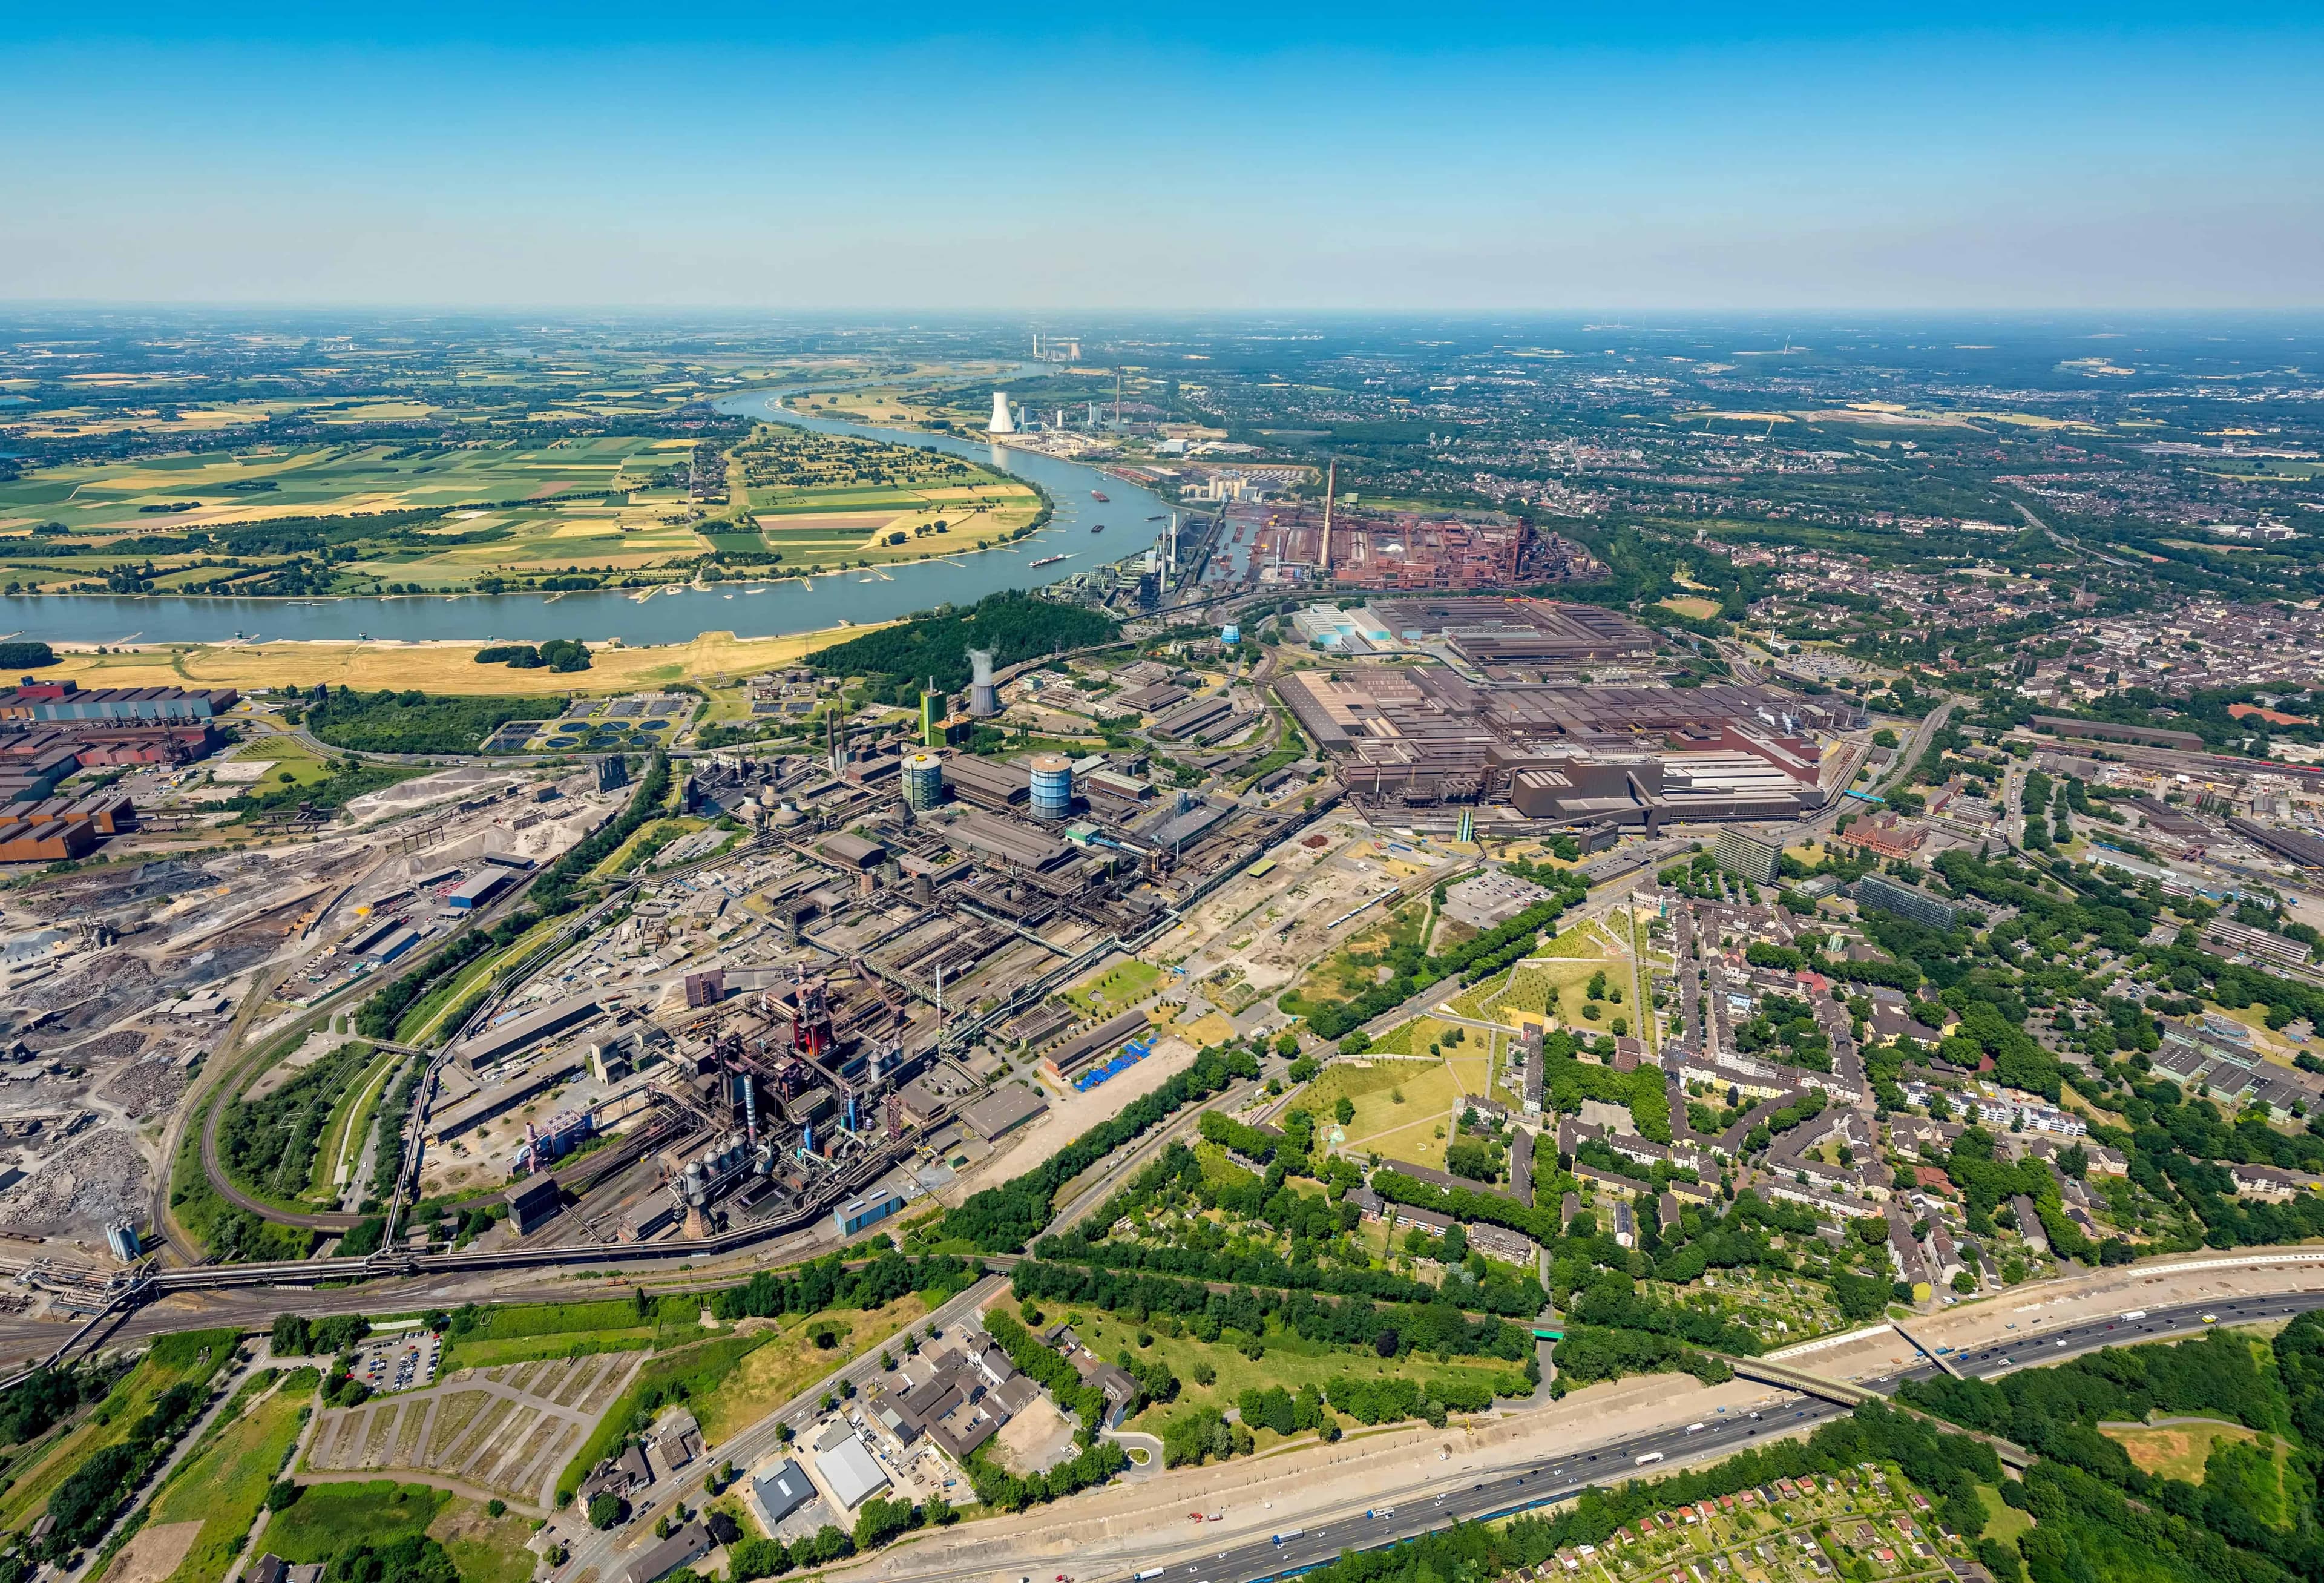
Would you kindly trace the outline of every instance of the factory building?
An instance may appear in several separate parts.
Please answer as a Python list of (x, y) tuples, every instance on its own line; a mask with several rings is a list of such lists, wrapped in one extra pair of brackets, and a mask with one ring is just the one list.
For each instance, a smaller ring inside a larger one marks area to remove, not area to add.
[(34, 824), (14, 819), (0, 825), (0, 863), (57, 861), (82, 856), (95, 848), (98, 838), (93, 822), (86, 819), (69, 819)]
[(955, 754), (945, 759), (943, 776), (954, 797), (969, 805), (998, 812), (1022, 811), (1030, 801), (1031, 776), (1026, 766)]
[[(1846, 700), (1801, 699), (1735, 683), (1692, 688), (1478, 681), (1449, 664), (1399, 666), (1360, 664), (1336, 670), (1292, 671), (1275, 685), (1300, 727), (1336, 762), (1340, 782), (1360, 801), (1373, 803), (1506, 802), (1528, 819), (1582, 827), (1655, 830), (1671, 821), (1788, 819), (1821, 807), (1846, 785), (1862, 750), (1818, 739), (1862, 724), (1861, 707)], [(1447, 606), (1511, 602), (1434, 600), (1425, 606), (1440, 621)], [(1473, 631), (1438, 628), (1464, 642), (1486, 641)]]
[(599, 1016), (604, 1007), (595, 995), (581, 995), (554, 1004), (540, 1010), (494, 1024), (456, 1048), (455, 1055), (470, 1070), (478, 1070), (556, 1034), (577, 1028)]
[(513, 875), (507, 870), (488, 866), (448, 892), (445, 899), (447, 906), (454, 910), (471, 911), (483, 907), (513, 882)]
[(844, 1204), (834, 1210), (834, 1223), (842, 1236), (852, 1236), (893, 1215), (905, 1208), (906, 1200), (902, 1194), (882, 1183), (861, 1198)]
[(26, 676), (20, 687), (0, 693), (0, 720), (35, 721), (205, 721), (233, 709), (239, 695), (234, 689), (190, 690), (171, 687), (105, 688), (82, 690), (73, 680), (42, 682)]

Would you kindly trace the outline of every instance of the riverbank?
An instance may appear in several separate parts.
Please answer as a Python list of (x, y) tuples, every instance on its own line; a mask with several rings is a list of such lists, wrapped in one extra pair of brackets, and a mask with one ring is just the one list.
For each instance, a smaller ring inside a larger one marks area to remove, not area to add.
[(96, 652), (60, 648), (59, 662), (37, 672), (44, 680), (72, 679), (85, 688), (164, 686), (254, 690), (326, 684), (365, 690), (419, 689), (433, 693), (484, 696), (532, 696), (547, 692), (622, 693), (687, 682), (715, 689), (772, 669), (788, 666), (821, 649), (889, 624), (872, 623), (759, 638), (742, 638), (731, 632), (705, 632), (687, 641), (652, 645), (593, 646), (592, 666), (584, 671), (556, 672), (475, 662), (479, 643), (443, 640), (405, 643), (309, 640), (198, 645), (176, 644)]
[[(243, 637), (279, 649), (286, 641), (328, 643), (383, 639), (395, 643), (540, 642), (556, 637), (680, 646), (710, 631), (796, 639), (851, 621), (859, 627), (886, 623), (945, 603), (965, 605), (993, 592), (1041, 588), (1155, 544), (1173, 506), (1148, 489), (1122, 482), (1097, 467), (945, 435), (869, 428), (786, 410), (777, 390), (723, 396), (718, 409), (757, 420), (931, 449), (970, 460), (1034, 487), (1050, 515), (1021, 539), (985, 550), (799, 577), (779, 564), (719, 583), (669, 583), (659, 588), (457, 596), (249, 597), (171, 595), (0, 595), (0, 634), (69, 645), (192, 644), (226, 646)], [(474, 681), (458, 690), (499, 690)], [(782, 660), (748, 661), (757, 670)]]

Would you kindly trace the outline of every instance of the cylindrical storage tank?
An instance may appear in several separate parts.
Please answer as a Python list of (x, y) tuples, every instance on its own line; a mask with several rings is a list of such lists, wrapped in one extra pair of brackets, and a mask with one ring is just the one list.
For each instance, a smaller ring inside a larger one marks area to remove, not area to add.
[(933, 809), (941, 802), (944, 792), (943, 760), (934, 753), (922, 751), (905, 755), (901, 767), (903, 794), (907, 805), (917, 811)]
[(1065, 756), (1054, 754), (1037, 754), (1029, 761), (1030, 782), (1030, 813), (1035, 819), (1060, 822), (1069, 817), (1073, 795), (1071, 763)]

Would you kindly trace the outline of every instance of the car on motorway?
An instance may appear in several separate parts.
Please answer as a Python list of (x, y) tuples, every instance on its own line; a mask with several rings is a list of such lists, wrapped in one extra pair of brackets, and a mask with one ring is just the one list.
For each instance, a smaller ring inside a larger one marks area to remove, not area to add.
[(2200, 1317), (2200, 1322), (2206, 1325), (2217, 1323), (2217, 1314), (2207, 1312)]

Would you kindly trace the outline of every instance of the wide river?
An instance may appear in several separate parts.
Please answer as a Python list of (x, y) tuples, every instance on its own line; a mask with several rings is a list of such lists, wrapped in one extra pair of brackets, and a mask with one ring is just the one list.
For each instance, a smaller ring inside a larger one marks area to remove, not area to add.
[[(1157, 495), (1084, 465), (946, 436), (860, 425), (792, 411), (780, 403), (787, 390), (724, 397), (718, 409), (816, 430), (944, 450), (1041, 485), (1056, 503), (1053, 520), (1041, 532), (1007, 547), (866, 571), (727, 583), (638, 598), (636, 591), (302, 599), (92, 595), (0, 596), (0, 635), (85, 643), (306, 640), (538, 641), (558, 637), (646, 644), (687, 641), (707, 630), (755, 637), (887, 620), (945, 602), (967, 603), (998, 590), (1038, 587), (1156, 543), (1173, 508)], [(1030, 562), (1055, 554), (1067, 558), (1035, 569)]]

